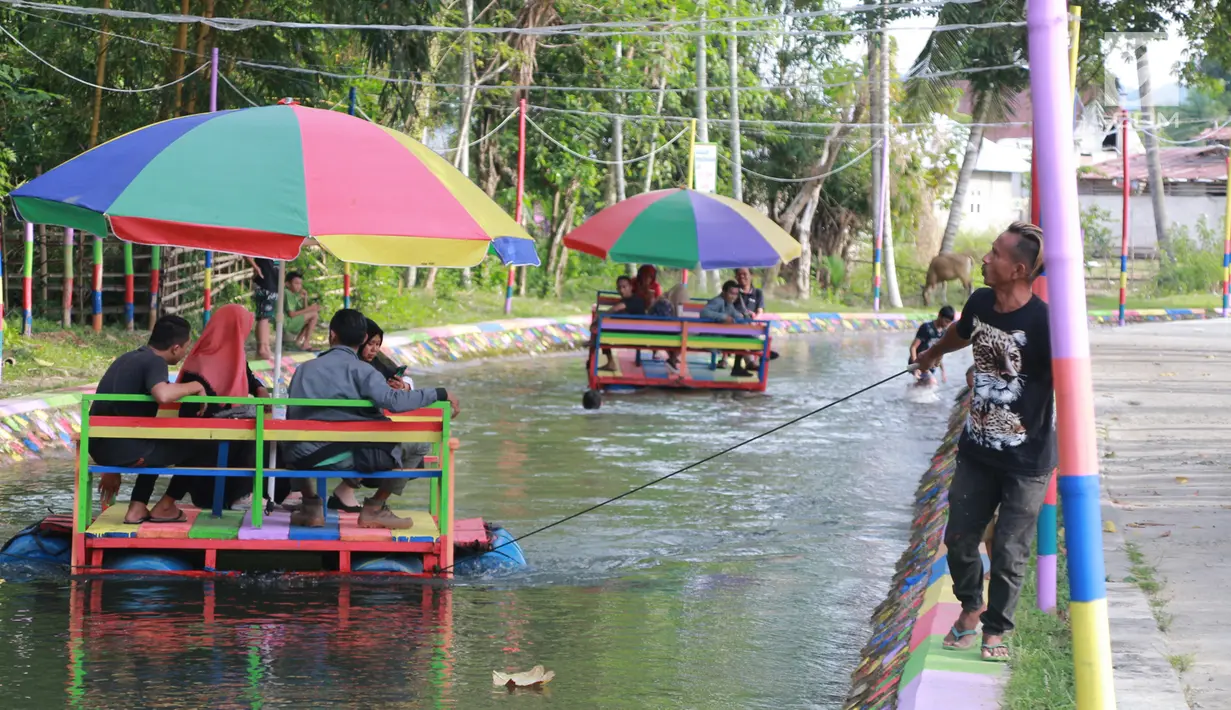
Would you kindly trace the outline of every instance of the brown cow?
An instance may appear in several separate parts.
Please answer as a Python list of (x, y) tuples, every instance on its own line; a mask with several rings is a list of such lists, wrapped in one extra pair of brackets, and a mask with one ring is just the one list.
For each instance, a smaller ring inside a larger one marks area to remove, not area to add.
[(925, 306), (930, 305), (930, 295), (938, 285), (944, 284), (944, 295), (947, 302), (947, 283), (952, 280), (958, 280), (965, 286), (967, 298), (970, 294), (972, 289), (972, 274), (974, 263), (974, 258), (968, 254), (952, 253), (941, 253), (932, 259), (928, 268), (925, 284), (922, 289), (922, 294)]

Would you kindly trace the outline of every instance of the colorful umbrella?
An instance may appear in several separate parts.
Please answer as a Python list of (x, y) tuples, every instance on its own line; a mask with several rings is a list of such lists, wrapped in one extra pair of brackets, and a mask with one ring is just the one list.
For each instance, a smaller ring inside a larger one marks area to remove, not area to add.
[(640, 194), (604, 209), (566, 236), (564, 242), (565, 247), (618, 262), (647, 263), (674, 267), (711, 269), (770, 266), (796, 258), (801, 254), (800, 244), (766, 216), (750, 206), (727, 197), (682, 189), (667, 189)]
[(110, 232), (126, 241), (232, 252), (257, 257), (293, 259), (309, 237), (345, 261), (389, 265), (465, 267), (479, 263), (490, 249), (506, 264), (539, 265), (533, 239), (469, 179), (426, 146), (394, 130), (338, 112), (293, 105), (279, 105), (193, 115), (158, 123), (121, 136), (81, 155), (11, 192), (23, 220), (71, 227), (102, 236)]

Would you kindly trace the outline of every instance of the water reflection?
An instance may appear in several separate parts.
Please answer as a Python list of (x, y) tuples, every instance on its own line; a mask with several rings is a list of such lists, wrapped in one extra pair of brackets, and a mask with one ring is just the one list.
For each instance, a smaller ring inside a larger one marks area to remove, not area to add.
[[(5, 707), (373, 707), (653, 707), (728, 708), (835, 707), (843, 696), (872, 609), (883, 597), (888, 572), (906, 542), (912, 492), (948, 415), (945, 401), (927, 407), (902, 401), (902, 386), (895, 383), (523, 543), (532, 570), (449, 586), (401, 581), (243, 578), (214, 581), (45, 580), (0, 585), (0, 685)], [(585, 376), (580, 358), (546, 358), (443, 371), (415, 378), (457, 389), (468, 406), (458, 423), (458, 514), (500, 522), (516, 534), (537, 528), (801, 414), (900, 369), (908, 334), (785, 339), (767, 395), (648, 392), (608, 398), (602, 410), (587, 413), (578, 406)], [(66, 461), (7, 470), (0, 491), (0, 535), (6, 537), (48, 509), (69, 510), (71, 473)], [(510, 692), (492, 685), (491, 670), (524, 671), (539, 663), (558, 673), (542, 692)]]

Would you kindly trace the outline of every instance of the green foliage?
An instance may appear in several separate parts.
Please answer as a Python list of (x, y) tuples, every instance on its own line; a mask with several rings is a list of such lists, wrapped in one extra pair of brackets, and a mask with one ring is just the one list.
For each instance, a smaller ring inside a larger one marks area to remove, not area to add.
[(1080, 218), (1081, 229), (1084, 237), (1084, 252), (1087, 260), (1112, 257), (1113, 252), (1112, 233), (1108, 225), (1112, 215), (1094, 204), (1081, 211)]
[(1193, 294), (1214, 292), (1220, 289), (1224, 273), (1222, 264), (1224, 245), (1222, 235), (1209, 226), (1203, 215), (1198, 222), (1195, 235), (1190, 236), (1188, 228), (1181, 226), (1173, 227), (1169, 232), (1171, 252), (1160, 256), (1160, 268), (1153, 285), (1154, 295)]

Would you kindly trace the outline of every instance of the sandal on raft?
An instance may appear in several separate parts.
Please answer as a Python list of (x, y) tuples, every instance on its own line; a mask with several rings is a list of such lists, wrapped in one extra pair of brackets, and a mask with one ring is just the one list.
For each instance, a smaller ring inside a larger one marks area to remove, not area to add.
[(955, 637), (952, 643), (946, 642), (942, 642), (942, 646), (947, 649), (954, 650), (964, 650), (964, 647), (958, 646), (963, 638), (974, 635), (978, 633), (976, 629), (972, 629), (964, 631), (960, 630), (954, 625), (949, 632)]
[(1005, 643), (989, 645), (984, 643), (981, 647), (982, 653), (987, 654), (982, 657), (982, 661), (994, 663), (1006, 663), (1010, 658), (1007, 654), (1002, 656), (994, 655), (994, 652), (1003, 649), (1007, 652), (1008, 648)]
[(126, 525), (139, 525), (149, 521), (150, 521), (151, 517), (147, 514), (138, 520), (134, 521), (130, 521), (126, 519), (122, 522)]
[(326, 507), (330, 510), (336, 510), (351, 513), (358, 513), (362, 511), (362, 505), (353, 506), (345, 504), (337, 495), (332, 495), (328, 498)]
[(160, 524), (179, 523), (187, 522), (188, 519), (186, 513), (181, 509), (176, 517), (158, 517), (150, 516), (147, 518), (147, 522)]

